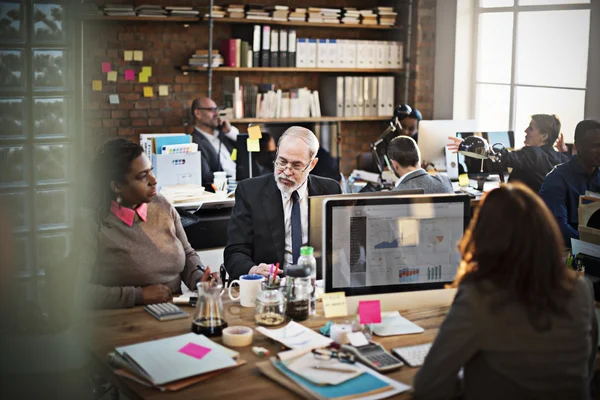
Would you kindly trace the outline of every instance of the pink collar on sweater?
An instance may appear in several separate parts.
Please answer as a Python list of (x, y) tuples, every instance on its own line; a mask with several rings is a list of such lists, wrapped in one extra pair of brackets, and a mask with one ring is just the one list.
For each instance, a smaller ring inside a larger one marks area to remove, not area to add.
[(143, 203), (134, 210), (126, 207), (122, 206), (113, 200), (111, 203), (111, 211), (116, 217), (129, 226), (132, 226), (134, 221), (136, 212), (143, 221), (146, 222), (147, 214), (147, 203)]

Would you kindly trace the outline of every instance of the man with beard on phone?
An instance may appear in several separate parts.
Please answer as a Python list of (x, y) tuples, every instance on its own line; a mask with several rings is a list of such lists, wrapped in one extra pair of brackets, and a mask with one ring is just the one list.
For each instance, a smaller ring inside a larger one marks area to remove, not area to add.
[(220, 109), (212, 99), (205, 97), (194, 99), (191, 107), (191, 111), (194, 122), (194, 131), (191, 133), (193, 142), (198, 144), (198, 148), (201, 153), (202, 171), (202, 181), (203, 185), (209, 185), (213, 183), (213, 172), (220, 171), (225, 171), (229, 177), (236, 177), (236, 165), (235, 161), (231, 159), (231, 154), (234, 148), (239, 130), (228, 121), (221, 119), (219, 115)]
[(268, 277), (271, 268), (270, 264), (280, 263), (281, 269), (290, 264), (295, 264), (300, 254), (300, 247), (308, 243), (308, 197), (322, 195), (341, 194), (341, 189), (338, 183), (332, 179), (308, 175), (318, 162), (316, 155), (319, 149), (319, 142), (313, 132), (306, 128), (294, 126), (286, 130), (279, 139), (273, 174), (266, 175), (245, 180), (238, 184), (235, 195), (235, 205), (228, 225), (228, 239), (224, 254), (224, 264), (232, 280), (246, 274), (260, 274)]

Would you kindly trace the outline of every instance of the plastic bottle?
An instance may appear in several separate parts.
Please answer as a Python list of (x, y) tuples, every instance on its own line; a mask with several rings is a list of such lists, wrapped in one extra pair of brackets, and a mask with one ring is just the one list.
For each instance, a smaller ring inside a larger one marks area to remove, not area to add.
[(313, 247), (307, 246), (303, 246), (300, 250), (300, 257), (298, 258), (297, 265), (305, 267), (310, 268), (311, 274), (310, 274), (312, 289), (311, 295), (310, 310), (311, 315), (316, 313), (316, 299), (315, 295), (316, 275), (317, 275), (316, 268), (316, 260), (314, 257), (314, 251)]

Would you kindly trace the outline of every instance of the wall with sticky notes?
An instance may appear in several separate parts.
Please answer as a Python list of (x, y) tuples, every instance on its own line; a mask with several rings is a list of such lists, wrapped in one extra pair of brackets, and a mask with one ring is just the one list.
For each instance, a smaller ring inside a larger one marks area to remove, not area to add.
[[(102, 80), (102, 92), (91, 91), (86, 104), (86, 125), (91, 129), (90, 136), (100, 144), (107, 136), (121, 136), (137, 140), (140, 132), (191, 132), (189, 107), (194, 98), (207, 95), (207, 76), (206, 72), (183, 75), (178, 69), (196, 50), (208, 48), (208, 29), (207, 25), (175, 23), (162, 20), (137, 22), (129, 21), (114, 21), (109, 24), (98, 22), (83, 24), (83, 35), (86, 39), (83, 61), (85, 82), (90, 86), (92, 80)], [(411, 58), (417, 60), (411, 77), (409, 99), (414, 99), (418, 91), (416, 105), (426, 118), (430, 118), (433, 109), (432, 76), (434, 57), (430, 50), (422, 52), (419, 43), (428, 43), (427, 49), (434, 48), (435, 34), (421, 35), (413, 34)], [(322, 73), (283, 73), (271, 71), (267, 73), (242, 72), (238, 74), (215, 72), (212, 79), (212, 96), (218, 105), (223, 105), (223, 81), (225, 76), (240, 76), (241, 84), (269, 83), (284, 91), (293, 88), (306, 87), (312, 90), (318, 89)], [(340, 145), (341, 171), (346, 174), (355, 168), (357, 153), (369, 151), (369, 143), (377, 138), (386, 128), (386, 121), (351, 122), (345, 121), (337, 124), (342, 140)], [(290, 26), (285, 29), (296, 29), (297, 37), (378, 40), (403, 40), (404, 30), (346, 29), (319, 27)], [(425, 16), (435, 14), (435, 0), (418, 0), (414, 9), (414, 26), (435, 33), (435, 19)], [(242, 37), (253, 28), (252, 24), (214, 23), (214, 43), (218, 49), (220, 41), (234, 37)], [(371, 8), (377, 4), (384, 4), (383, 0), (343, 0), (341, 6)], [(397, 77), (396, 98), (400, 99), (403, 92), (404, 79)], [(386, 3), (399, 11), (398, 21), (404, 21), (403, 5)], [(109, 63), (111, 70), (118, 74), (115, 82), (114, 76), (102, 71), (102, 63)], [(276, 140), (284, 125), (269, 127)], [(263, 0), (259, 2), (266, 6), (281, 4), (279, 0)], [(163, 0), (160, 5), (182, 5), (178, 0)], [(248, 127), (247, 122), (234, 124), (244, 133)], [(108, 97), (117, 94), (120, 102), (111, 104)], [(145, 91), (145, 87), (152, 87), (152, 97)], [(315, 124), (303, 124), (316, 131)]]

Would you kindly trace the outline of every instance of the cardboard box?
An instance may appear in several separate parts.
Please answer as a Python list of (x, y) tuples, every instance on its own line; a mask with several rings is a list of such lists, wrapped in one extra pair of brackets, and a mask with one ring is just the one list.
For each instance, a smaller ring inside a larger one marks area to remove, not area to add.
[(600, 210), (600, 198), (589, 196), (580, 196), (578, 211), (578, 230), (580, 234), (580, 240), (586, 242), (600, 245), (600, 229), (588, 226), (591, 223), (597, 225), (598, 217), (594, 215)]
[(202, 185), (201, 160), (201, 152), (193, 152), (195, 153), (173, 154), (153, 154), (153, 172), (158, 182), (158, 189), (167, 186), (187, 184), (191, 184)]

